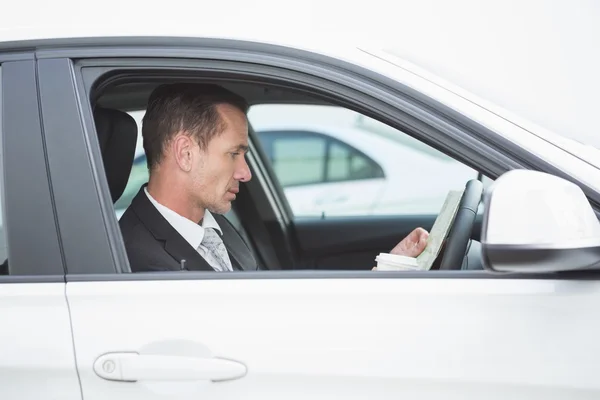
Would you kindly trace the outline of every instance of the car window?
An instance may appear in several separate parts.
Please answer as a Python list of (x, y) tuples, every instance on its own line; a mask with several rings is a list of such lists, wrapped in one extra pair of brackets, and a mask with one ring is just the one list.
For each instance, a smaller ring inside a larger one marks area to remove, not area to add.
[(258, 136), (295, 216), (337, 216), (387, 214), (398, 215), (437, 214), (450, 190), (463, 189), (467, 181), (477, 177), (477, 172), (402, 132), (354, 111), (335, 106), (319, 105), (264, 104), (251, 106), (248, 114), (249, 122)]
[(349, 146), (339, 142), (331, 141), (329, 148), (327, 163), (327, 181), (331, 182), (348, 181), (364, 179), (371, 179), (384, 178), (383, 171), (379, 165), (370, 159)]
[[(248, 113), (248, 118), (281, 186), (293, 212), (296, 217), (313, 216), (399, 215), (434, 215), (438, 213), (449, 190), (463, 189), (466, 182), (477, 177), (477, 172), (402, 132), (356, 112), (337, 106), (265, 104), (252, 106)], [(143, 183), (148, 181), (148, 171), (142, 145), (141, 130), (143, 111), (130, 112), (138, 123), (139, 134), (135, 160), (126, 189), (115, 205), (117, 216), (121, 216)]]
[(258, 137), (265, 148), (273, 168), (281, 185), (285, 187), (289, 186), (324, 183), (325, 179), (325, 165), (327, 146), (326, 138), (311, 134), (308, 132), (292, 132), (276, 131), (267, 131), (265, 132), (258, 132)]
[(319, 184), (352, 180), (382, 178), (384, 173), (376, 163), (353, 148), (328, 136), (319, 133), (308, 131), (296, 131), (283, 129), (272, 131), (273, 130), (258, 131), (257, 135), (271, 163), (280, 184), (284, 187)]

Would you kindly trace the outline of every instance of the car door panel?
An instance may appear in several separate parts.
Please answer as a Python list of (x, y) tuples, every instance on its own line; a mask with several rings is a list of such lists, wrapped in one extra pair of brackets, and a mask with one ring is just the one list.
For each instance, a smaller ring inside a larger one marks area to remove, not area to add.
[[(67, 288), (83, 396), (87, 399), (262, 399), (387, 399), (410, 398), (433, 399), (592, 399), (600, 396), (600, 383), (597, 378), (600, 324), (589, 320), (600, 297), (600, 283), (591, 282), (515, 279), (332, 279), (285, 279), (286, 272), (278, 272), (280, 279), (261, 279), (258, 271), (252, 279), (226, 279), (99, 282), (68, 282)], [(149, 364), (157, 373), (151, 378), (130, 382), (103, 379), (94, 372), (94, 365), (100, 357), (113, 352), (128, 352), (171, 360), (168, 365)], [(183, 359), (191, 359), (197, 364), (209, 365), (218, 358), (245, 366), (247, 372), (234, 378), (211, 382), (209, 374), (197, 380)], [(181, 376), (174, 374), (172, 368), (182, 367)]]
[[(313, 217), (297, 217), (294, 221), (294, 229), (299, 251), (297, 268), (302, 269), (306, 268), (342, 270), (362, 270), (370, 268), (375, 265), (375, 256), (381, 252), (388, 252), (401, 240), (419, 226), (430, 232), (438, 215), (378, 215), (374, 216), (336, 217), (317, 218)], [(475, 219), (471, 239), (480, 241), (483, 215), (479, 213)]]
[(31, 399), (80, 400), (81, 394), (75, 364), (75, 359), (67, 301), (65, 295), (65, 283), (0, 283), (0, 320), (2, 324), (0, 331), (0, 398), (4, 400), (15, 399)]
[(368, 269), (375, 265), (375, 256), (381, 252), (389, 252), (401, 239), (405, 237), (416, 227), (421, 227), (429, 231), (433, 225), (437, 215), (407, 215), (403, 216), (373, 216), (351, 217), (299, 218), (294, 219), (294, 227), (301, 254), (298, 268), (335, 269)]

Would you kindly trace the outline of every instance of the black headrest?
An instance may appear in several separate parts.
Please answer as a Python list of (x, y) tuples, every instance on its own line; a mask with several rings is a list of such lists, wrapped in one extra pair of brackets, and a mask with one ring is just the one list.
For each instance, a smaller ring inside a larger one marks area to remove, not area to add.
[(134, 158), (137, 141), (137, 125), (134, 119), (128, 113), (116, 110), (97, 107), (94, 111), (94, 118), (104, 164), (106, 174), (112, 198), (113, 203), (119, 199), (125, 189), (131, 170)]

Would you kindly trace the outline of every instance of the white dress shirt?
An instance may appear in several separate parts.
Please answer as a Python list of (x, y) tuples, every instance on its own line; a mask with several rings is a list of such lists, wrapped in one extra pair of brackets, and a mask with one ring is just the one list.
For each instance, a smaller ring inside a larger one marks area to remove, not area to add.
[[(147, 188), (144, 188), (145, 193), (150, 201), (160, 213), (183, 238), (217, 271), (222, 271), (222, 267), (209, 256), (207, 248), (202, 243), (205, 233), (205, 228), (213, 228), (222, 236), (222, 230), (210, 212), (206, 209), (201, 225), (195, 223), (191, 220), (182, 216), (165, 206), (159, 203), (148, 193)], [(227, 261), (231, 264), (230, 260)]]

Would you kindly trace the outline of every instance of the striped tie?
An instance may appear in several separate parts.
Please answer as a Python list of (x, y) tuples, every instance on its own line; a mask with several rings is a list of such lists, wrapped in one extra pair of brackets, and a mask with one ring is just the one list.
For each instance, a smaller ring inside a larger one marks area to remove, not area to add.
[(207, 262), (218, 271), (233, 271), (233, 269), (225, 246), (219, 234), (212, 228), (205, 228), (204, 236), (201, 244), (206, 247), (208, 251), (207, 258)]

